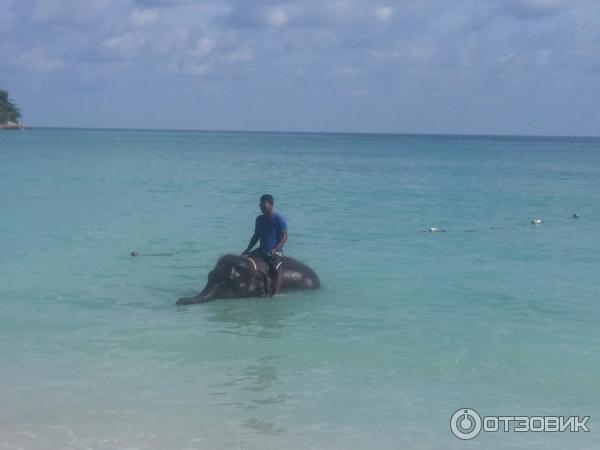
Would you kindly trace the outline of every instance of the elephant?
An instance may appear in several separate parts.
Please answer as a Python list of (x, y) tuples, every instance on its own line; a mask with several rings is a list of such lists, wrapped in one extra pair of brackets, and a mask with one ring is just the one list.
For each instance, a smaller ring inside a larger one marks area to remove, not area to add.
[[(220, 258), (214, 268), (208, 275), (208, 282), (202, 291), (194, 297), (185, 297), (178, 300), (176, 305), (185, 305), (203, 303), (220, 298), (240, 298), (269, 296), (271, 292), (268, 263), (262, 258), (249, 255), (242, 256), (234, 255), (225, 255)], [(293, 258), (284, 256), (280, 271), (282, 290), (295, 289), (320, 289), (320, 281), (315, 272), (309, 267)]]

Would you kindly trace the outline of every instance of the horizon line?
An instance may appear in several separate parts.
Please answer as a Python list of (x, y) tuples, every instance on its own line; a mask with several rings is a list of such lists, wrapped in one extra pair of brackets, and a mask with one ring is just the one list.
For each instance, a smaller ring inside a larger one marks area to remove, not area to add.
[(372, 131), (324, 131), (302, 130), (297, 131), (287, 130), (255, 130), (233, 129), (211, 129), (189, 128), (150, 128), (128, 127), (94, 127), (62, 126), (47, 126), (23, 125), (23, 130), (40, 129), (86, 130), (125, 131), (151, 131), (174, 132), (193, 132), (216, 133), (252, 133), (275, 134), (320, 134), (343, 135), (376, 135), (399, 136), (411, 136), (415, 137), (422, 136), (445, 137), (484, 137), (507, 138), (565, 138), (588, 139), (600, 139), (600, 135), (575, 135), (531, 134), (508, 134), (486, 133), (454, 133), (432, 132), (398, 132)]

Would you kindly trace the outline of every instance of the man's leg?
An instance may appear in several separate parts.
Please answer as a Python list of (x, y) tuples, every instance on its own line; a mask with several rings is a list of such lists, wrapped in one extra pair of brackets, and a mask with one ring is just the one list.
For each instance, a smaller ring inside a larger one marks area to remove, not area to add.
[(282, 282), (282, 277), (280, 268), (283, 261), (282, 253), (277, 253), (274, 255), (270, 256), (269, 261), (272, 283), (272, 295), (276, 295), (280, 290)]
[(269, 296), (273, 296), (273, 272), (272, 268), (271, 257), (264, 254), (259, 249), (255, 249), (247, 255), (258, 260), (259, 259), (267, 263), (268, 267), (268, 271), (264, 273), (261, 269), (257, 271), (264, 276), (264, 291), (263, 295)]
[(279, 270), (274, 270), (276, 271), (272, 271), (272, 296), (276, 295), (279, 291), (281, 286), (281, 274)]

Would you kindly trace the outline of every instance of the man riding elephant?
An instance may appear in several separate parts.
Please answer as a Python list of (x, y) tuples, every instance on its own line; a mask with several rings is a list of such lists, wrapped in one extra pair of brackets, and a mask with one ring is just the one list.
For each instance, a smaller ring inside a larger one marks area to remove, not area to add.
[[(272, 296), (281, 290), (304, 289), (320, 289), (320, 281), (317, 275), (310, 267), (295, 259), (288, 256), (283, 256), (282, 249), (287, 239), (287, 224), (283, 216), (273, 211), (273, 199), (272, 195), (264, 194), (260, 200), (260, 207), (263, 214), (256, 218), (255, 231), (246, 250), (240, 255), (225, 255), (219, 258), (214, 268), (209, 272), (207, 283), (200, 293), (192, 297), (184, 297), (177, 300), (177, 305), (187, 305), (207, 302), (220, 298), (225, 299)], [(260, 239), (260, 247), (252, 252), (252, 249)]]
[[(277, 294), (281, 287), (281, 279), (280, 268), (283, 261), (283, 247), (288, 238), (287, 223), (284, 217), (273, 209), (274, 201), (273, 196), (269, 194), (265, 194), (261, 196), (259, 206), (262, 214), (256, 217), (254, 234), (251, 238), (247, 248), (242, 253), (243, 256), (249, 256), (258, 257), (264, 259), (269, 267), (269, 276), (271, 280), (271, 295)], [(251, 251), (259, 240), (261, 245), (255, 250)]]

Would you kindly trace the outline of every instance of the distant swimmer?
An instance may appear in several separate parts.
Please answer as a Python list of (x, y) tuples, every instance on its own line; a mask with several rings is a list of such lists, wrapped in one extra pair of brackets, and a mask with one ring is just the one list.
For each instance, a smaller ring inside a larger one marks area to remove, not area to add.
[(544, 222), (541, 219), (537, 218), (534, 219), (530, 222), (535, 225), (541, 224)]
[[(174, 252), (156, 253), (144, 253), (144, 256), (171, 256), (181, 253), (178, 251)], [(137, 257), (141, 255), (142, 254), (138, 251), (132, 251), (130, 254), (131, 257)]]
[(430, 227), (428, 231), (433, 233), (440, 232), (445, 232), (446, 230), (440, 227)]
[(577, 213), (575, 213), (571, 216), (575, 219), (577, 219), (581, 216)]

